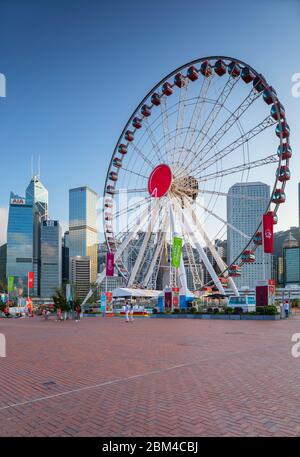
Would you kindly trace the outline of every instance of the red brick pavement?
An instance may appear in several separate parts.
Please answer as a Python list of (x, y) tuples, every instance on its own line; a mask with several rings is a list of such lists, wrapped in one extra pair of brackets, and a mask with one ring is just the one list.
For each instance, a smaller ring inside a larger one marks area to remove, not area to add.
[(5, 333), (7, 340), (7, 358), (0, 358), (0, 436), (238, 436), (300, 436), (300, 360), (291, 357), (291, 335), (300, 332), (300, 320), (296, 318), (282, 321), (219, 321), (197, 320), (136, 319), (131, 325), (118, 318), (87, 318), (78, 324), (73, 321), (60, 323), (42, 321), (36, 317), (31, 319), (12, 320), (0, 320), (0, 333)]

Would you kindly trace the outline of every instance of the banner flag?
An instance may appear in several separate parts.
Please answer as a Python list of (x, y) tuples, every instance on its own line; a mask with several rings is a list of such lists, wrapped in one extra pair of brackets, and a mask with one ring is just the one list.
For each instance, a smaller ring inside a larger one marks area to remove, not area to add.
[(181, 257), (182, 251), (182, 238), (178, 237), (173, 237), (172, 254), (172, 267), (177, 268), (181, 267), (180, 266)]
[(13, 292), (14, 290), (14, 276), (8, 276), (8, 292)]
[(107, 253), (106, 258), (106, 276), (113, 276), (114, 274), (114, 253)]
[(268, 214), (264, 214), (263, 217), (263, 240), (264, 252), (266, 253), (273, 254), (274, 235), (273, 232), (273, 219), (272, 215)]
[(28, 272), (28, 288), (31, 289), (34, 287), (34, 272)]

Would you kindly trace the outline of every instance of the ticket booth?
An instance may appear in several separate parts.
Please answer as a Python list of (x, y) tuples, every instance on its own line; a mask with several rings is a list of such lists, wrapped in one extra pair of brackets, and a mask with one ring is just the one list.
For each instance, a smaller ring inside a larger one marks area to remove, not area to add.
[(264, 280), (258, 281), (256, 288), (256, 306), (265, 306), (274, 305), (275, 301), (275, 280), (270, 279), (268, 280)]

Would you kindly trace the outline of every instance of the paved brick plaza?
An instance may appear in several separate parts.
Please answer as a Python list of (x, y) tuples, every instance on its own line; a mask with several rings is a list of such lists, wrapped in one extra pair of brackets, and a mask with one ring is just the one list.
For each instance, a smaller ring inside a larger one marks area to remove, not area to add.
[(7, 335), (7, 358), (0, 358), (0, 436), (258, 436), (300, 436), (300, 359), (291, 358), (291, 335), (300, 332), (300, 321), (297, 317), (286, 321), (217, 321), (195, 320), (138, 319), (131, 325), (118, 318), (87, 318), (78, 324), (73, 321), (61, 323), (53, 321), (45, 322), (36, 317), (32, 319), (0, 320), (0, 333)]

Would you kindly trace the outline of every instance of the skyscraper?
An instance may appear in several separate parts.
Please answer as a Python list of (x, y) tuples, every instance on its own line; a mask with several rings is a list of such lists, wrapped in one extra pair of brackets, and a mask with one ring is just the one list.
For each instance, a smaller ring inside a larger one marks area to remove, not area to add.
[(69, 254), (70, 258), (78, 256), (90, 258), (90, 281), (95, 283), (97, 276), (97, 239), (96, 216), (97, 193), (86, 186), (83, 187), (76, 188), (69, 190)]
[(26, 190), (26, 202), (32, 204), (33, 210), (34, 225), (33, 232), (33, 262), (34, 282), (34, 295), (40, 295), (40, 282), (41, 256), (41, 246), (40, 242), (41, 238), (41, 223), (48, 218), (48, 191), (43, 185), (40, 180), (38, 176), (33, 176)]
[(29, 271), (34, 271), (34, 287), (31, 293), (36, 296), (40, 294), (40, 252), (41, 248), (40, 244), (41, 222), (47, 219), (48, 209), (48, 192), (37, 176), (33, 176), (26, 190), (26, 197), (21, 197), (11, 192), (10, 199), (7, 235), (7, 276), (14, 276), (15, 280), (15, 286), (24, 293), (27, 293), (27, 275)]
[(62, 234), (60, 225), (58, 221), (50, 220), (42, 221), (41, 230), (41, 266), (40, 295), (43, 297), (51, 297), (54, 293), (56, 288), (60, 288), (62, 283)]
[(84, 299), (89, 291), (90, 287), (91, 277), (91, 264), (90, 257), (86, 256), (76, 256), (74, 257), (70, 257), (70, 280), (73, 286), (73, 296), (82, 300)]
[(17, 195), (11, 192), (10, 197), (9, 211), (7, 231), (7, 257), (6, 272), (7, 276), (14, 276), (14, 285), (19, 291), (20, 295), (22, 292), (27, 293), (27, 276), (29, 271), (33, 271), (33, 205), (27, 202), (25, 198)]
[[(267, 207), (270, 197), (270, 186), (261, 182), (251, 182), (247, 183), (238, 183), (233, 185), (229, 190), (227, 198), (227, 221), (229, 225), (227, 227), (227, 252), (228, 264), (232, 264), (244, 248), (249, 240), (256, 230)], [(234, 279), (238, 288), (245, 287), (255, 288), (257, 281), (264, 278), (271, 279), (271, 259), (269, 254), (264, 254), (261, 246), (255, 251), (256, 261), (252, 264), (245, 264), (242, 268), (242, 276)]]
[(69, 281), (69, 231), (66, 231), (63, 238), (62, 243), (62, 282), (66, 283), (67, 282)]
[(299, 243), (293, 236), (290, 231), (287, 237), (284, 241), (283, 246), (283, 269), (284, 283), (285, 285), (290, 284), (300, 284), (300, 252)]

